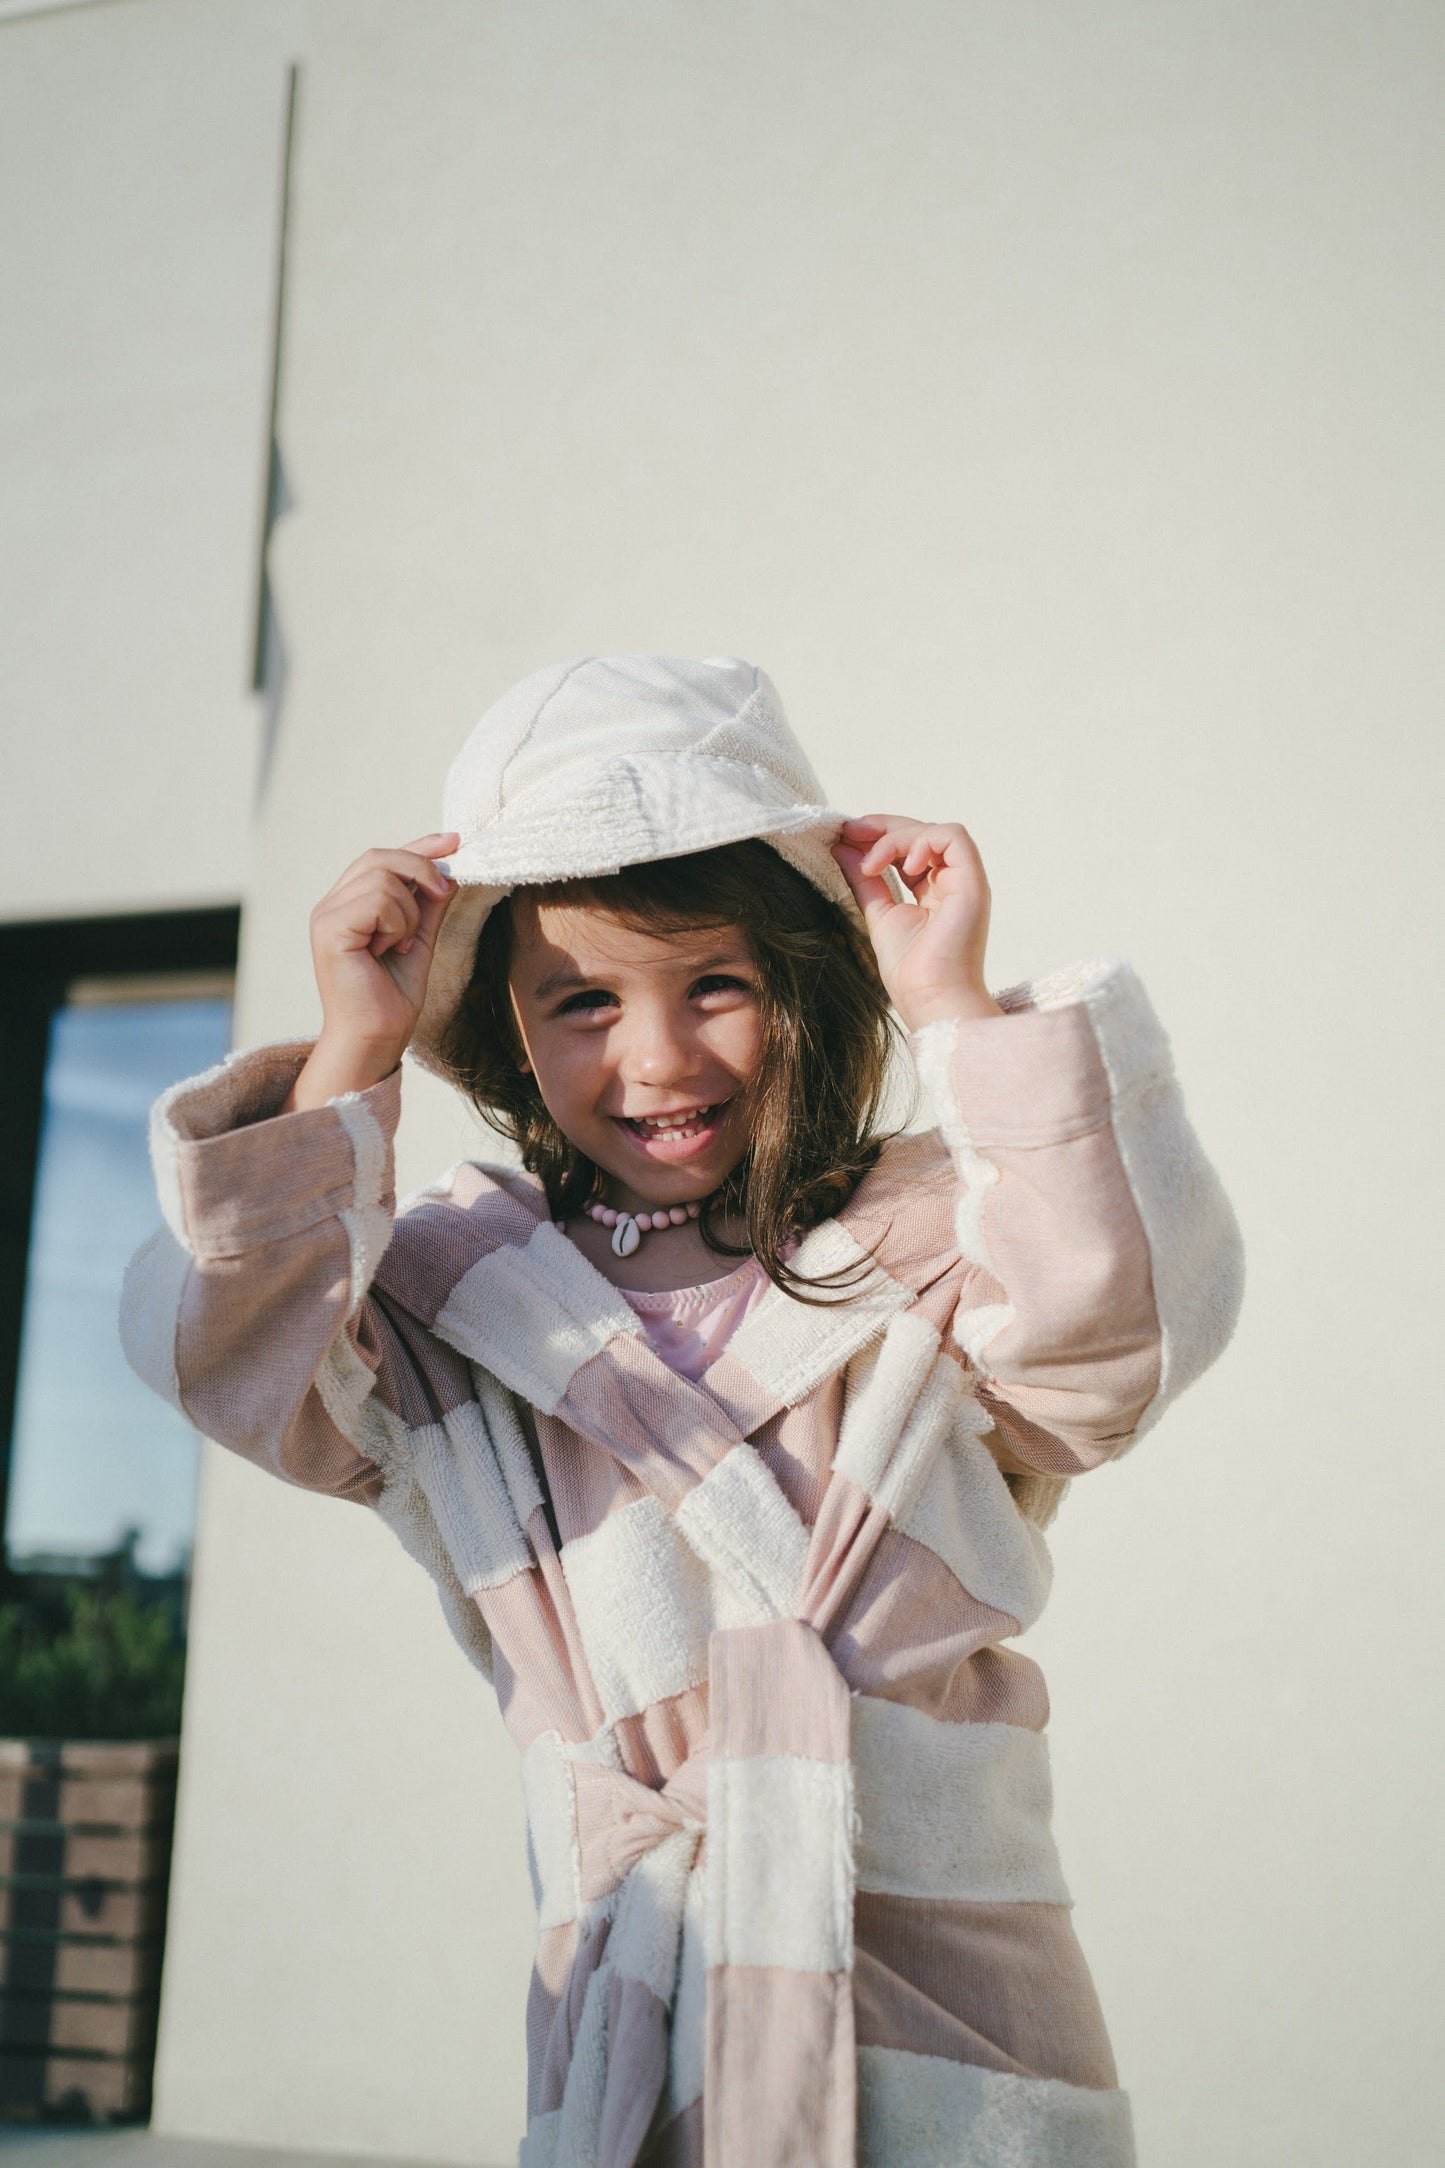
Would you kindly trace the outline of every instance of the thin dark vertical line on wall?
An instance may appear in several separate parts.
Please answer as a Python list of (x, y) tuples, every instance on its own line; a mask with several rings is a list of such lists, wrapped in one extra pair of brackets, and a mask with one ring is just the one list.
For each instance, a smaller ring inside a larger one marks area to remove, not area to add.
[(268, 569), (268, 552), (273, 532), (289, 501), (278, 436), (286, 322), (285, 313), (292, 199), (292, 181), (300, 68), (294, 61), (288, 67), (285, 94), (273, 294), (269, 400), (264, 455), (264, 509), (257, 557), (251, 667), (251, 689), (266, 697), (257, 788), (263, 790), (272, 753), (280, 698), (280, 681), (283, 659)]
[(299, 66), (293, 62), (288, 66), (283, 123), (280, 186), (273, 294), (269, 397), (266, 428), (264, 510), (258, 555), (252, 653), (251, 689), (260, 691), (264, 683), (268, 586), (265, 556), (281, 499), (277, 437), (284, 328), (284, 309), (291, 198), (291, 181)]

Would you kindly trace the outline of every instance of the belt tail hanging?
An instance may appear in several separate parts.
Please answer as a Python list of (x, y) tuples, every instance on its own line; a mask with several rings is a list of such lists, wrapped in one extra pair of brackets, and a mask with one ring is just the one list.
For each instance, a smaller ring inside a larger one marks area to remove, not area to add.
[(856, 2066), (853, 1997), (853, 1806), (849, 1689), (817, 1633), (800, 1619), (782, 1620), (713, 1634), (710, 1645), (710, 1742), (705, 1885), (708, 2001), (704, 2136), (706, 2168), (853, 2168), (856, 2155)]

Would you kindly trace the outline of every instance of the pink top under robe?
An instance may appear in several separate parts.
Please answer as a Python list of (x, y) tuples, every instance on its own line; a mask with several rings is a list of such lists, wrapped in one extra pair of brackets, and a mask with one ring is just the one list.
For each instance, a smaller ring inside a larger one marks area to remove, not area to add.
[(724, 1277), (695, 1286), (664, 1292), (645, 1292), (620, 1288), (616, 1290), (640, 1318), (649, 1344), (671, 1370), (696, 1382), (719, 1356), (771, 1284), (755, 1257), (750, 1257)]

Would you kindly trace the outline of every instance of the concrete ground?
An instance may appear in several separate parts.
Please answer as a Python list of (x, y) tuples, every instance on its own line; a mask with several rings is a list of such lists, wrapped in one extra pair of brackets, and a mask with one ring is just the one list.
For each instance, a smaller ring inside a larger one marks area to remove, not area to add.
[(420, 2164), (357, 2156), (244, 2146), (161, 2136), (143, 2128), (102, 2129), (42, 2128), (0, 2124), (0, 2156), (5, 2168), (347, 2168), (420, 2168)]

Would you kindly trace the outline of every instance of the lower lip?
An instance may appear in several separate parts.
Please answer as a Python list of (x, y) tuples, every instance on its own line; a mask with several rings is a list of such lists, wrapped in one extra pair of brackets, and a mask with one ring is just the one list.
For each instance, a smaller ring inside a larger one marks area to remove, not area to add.
[(684, 1133), (677, 1130), (640, 1133), (625, 1119), (617, 1118), (617, 1126), (630, 1143), (653, 1163), (674, 1164), (685, 1162), (704, 1154), (718, 1139), (726, 1109), (724, 1105), (714, 1110), (707, 1122)]

